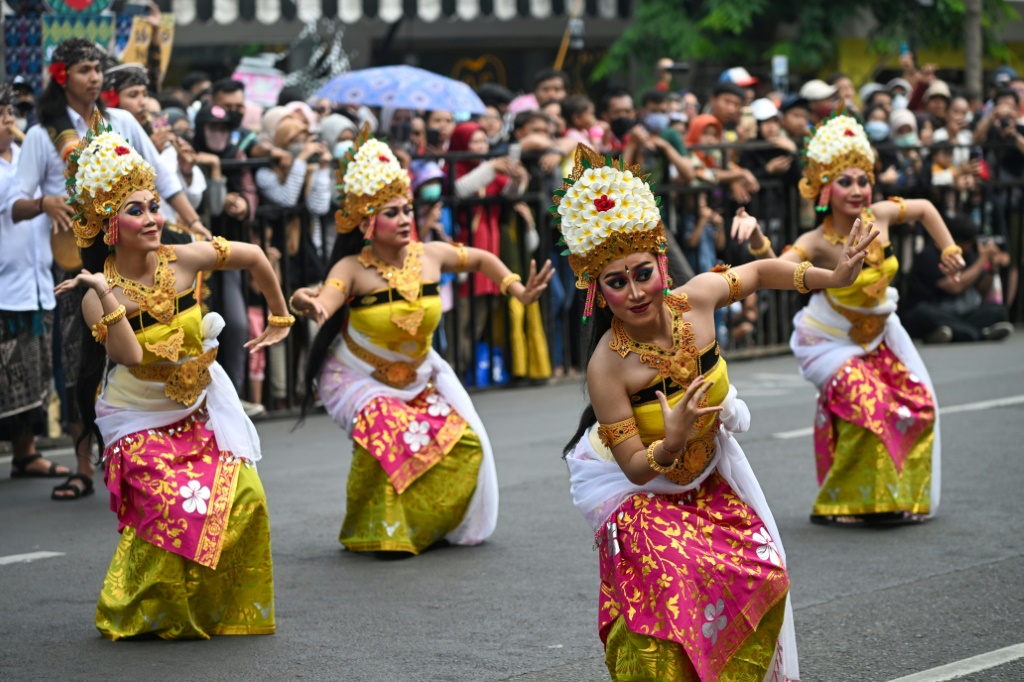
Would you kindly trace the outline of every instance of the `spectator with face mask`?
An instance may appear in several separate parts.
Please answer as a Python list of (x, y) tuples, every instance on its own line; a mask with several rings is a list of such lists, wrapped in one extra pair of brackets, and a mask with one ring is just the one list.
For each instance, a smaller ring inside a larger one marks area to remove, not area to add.
[(639, 124), (630, 129), (628, 142), (623, 150), (623, 159), (628, 165), (638, 164), (650, 175), (649, 182), (656, 184), (666, 182), (676, 177), (683, 184), (692, 181), (694, 174), (693, 167), (686, 155), (686, 145), (677, 131), (670, 127), (667, 95), (661, 90), (651, 90), (644, 94), (642, 102), (642, 110)]

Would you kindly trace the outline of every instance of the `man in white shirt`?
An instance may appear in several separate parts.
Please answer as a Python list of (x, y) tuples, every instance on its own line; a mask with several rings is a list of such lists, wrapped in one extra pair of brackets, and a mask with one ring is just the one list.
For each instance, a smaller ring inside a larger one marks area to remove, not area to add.
[[(65, 158), (86, 133), (95, 112), (103, 81), (101, 66), (105, 56), (101, 49), (87, 40), (76, 38), (61, 42), (53, 52), (50, 67), (51, 81), (38, 100), (40, 123), (29, 130), (23, 143), (17, 169), (17, 184), (6, 204), (5, 213), (15, 222), (31, 220), (46, 214), (55, 231), (69, 231), (74, 211), (66, 202)], [(157, 169), (156, 188), (158, 193), (193, 230), (205, 231), (201, 221), (183, 193), (176, 173), (165, 171), (159, 155), (148, 136), (132, 115), (119, 109), (108, 109), (100, 112), (106, 123)], [(80, 344), (85, 340), (85, 328), (81, 313), (81, 295), (69, 294), (61, 298), (58, 312), (60, 337), (59, 346), (66, 389), (65, 400), (70, 408), (69, 419), (72, 436), (77, 440), (81, 430), (72, 389), (77, 379)], [(74, 499), (92, 493), (93, 466), (90, 460), (91, 448), (87, 440), (78, 444), (78, 473), (53, 491), (53, 499)]]
[[(12, 477), (67, 476), (71, 471), (38, 455), (35, 449), (35, 436), (45, 433), (52, 372), (52, 336), (55, 302), (51, 270), (52, 256), (49, 244), (50, 223), (43, 217), (17, 224), (0, 212), (0, 366), (0, 440), (11, 441), (13, 448)], [(7, 83), (0, 86), (0, 202), (6, 203), (15, 185), (15, 173), (20, 153), (11, 129), (17, 125), (13, 110), (14, 94)]]

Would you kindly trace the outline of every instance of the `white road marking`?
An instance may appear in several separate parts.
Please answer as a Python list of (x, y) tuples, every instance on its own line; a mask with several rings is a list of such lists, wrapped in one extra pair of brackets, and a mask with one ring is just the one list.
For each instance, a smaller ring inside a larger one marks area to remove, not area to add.
[(1024, 643), (1000, 649), (931, 669), (895, 679), (889, 682), (945, 682), (1024, 658)]
[(61, 556), (65, 554), (61, 552), (39, 551), (36, 552), (12, 555), (0, 557), (0, 565), (5, 565), (19, 563), (28, 563), (39, 560)]
[[(970, 412), (1024, 404), (1024, 395), (1017, 395), (1004, 398), (993, 399), (958, 405), (948, 406), (940, 408), (940, 415), (946, 415), (965, 412)], [(794, 439), (813, 435), (813, 426), (799, 429), (774, 433), (772, 437), (778, 439)]]

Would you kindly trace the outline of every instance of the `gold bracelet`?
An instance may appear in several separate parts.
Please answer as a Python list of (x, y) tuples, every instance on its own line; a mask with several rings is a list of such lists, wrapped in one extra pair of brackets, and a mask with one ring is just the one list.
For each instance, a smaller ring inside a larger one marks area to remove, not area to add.
[(324, 284), (327, 287), (333, 288), (337, 291), (344, 297), (347, 292), (347, 288), (346, 284), (342, 280), (335, 278), (330, 278), (325, 281)]
[(215, 236), (210, 242), (217, 254), (217, 259), (216, 264), (213, 269), (216, 271), (222, 270), (228, 263), (230, 259), (231, 249), (230, 243), (223, 236)]
[(457, 251), (457, 262), (455, 268), (455, 272), (462, 272), (468, 260), (469, 255), (468, 250), (462, 243), (455, 242), (453, 244)]
[(906, 220), (907, 208), (905, 199), (898, 196), (889, 196), (888, 200), (895, 203), (899, 206), (899, 212), (896, 220), (891, 223), (894, 225), (902, 224)]
[(811, 290), (806, 287), (804, 280), (806, 272), (813, 264), (809, 261), (802, 261), (796, 268), (793, 275), (794, 284), (797, 291), (803, 294), (808, 294)]
[(771, 251), (772, 247), (770, 240), (766, 237), (764, 237), (762, 247), (755, 249), (749, 241), (748, 244), (748, 251), (754, 258), (760, 259), (766, 256)]
[(666, 474), (673, 470), (673, 465), (663, 466), (657, 462), (654, 457), (654, 451), (657, 445), (663, 443), (663, 440), (656, 440), (647, 448), (647, 461), (650, 468), (660, 474)]
[(962, 247), (956, 244), (953, 244), (942, 249), (940, 259), (944, 260), (948, 257), (955, 254), (962, 254), (963, 252)]
[(288, 307), (291, 312), (296, 316), (304, 316), (305, 312), (300, 310), (295, 307), (294, 302), (295, 292), (288, 298)]
[(100, 321), (103, 324), (108, 327), (124, 318), (126, 314), (126, 307), (122, 304), (114, 311), (102, 317)]
[(511, 273), (502, 280), (500, 284), (500, 290), (502, 295), (508, 295), (508, 290), (513, 283), (517, 282), (521, 282), (521, 276), (515, 273)]
[(270, 326), (286, 328), (291, 327), (295, 322), (295, 317), (291, 315), (286, 315), (280, 316), (271, 314), (267, 316), (267, 322)]

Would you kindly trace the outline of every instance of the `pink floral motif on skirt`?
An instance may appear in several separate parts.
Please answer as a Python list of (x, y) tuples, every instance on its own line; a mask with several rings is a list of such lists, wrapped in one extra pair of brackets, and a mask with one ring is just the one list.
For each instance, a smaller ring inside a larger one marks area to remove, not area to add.
[(600, 551), (601, 590), (598, 627), (604, 640), (611, 625), (622, 615), (631, 631), (679, 643), (703, 681), (715, 680), (764, 615), (788, 594), (789, 580), (773, 538), (753, 510), (740, 499), (717, 473), (713, 473), (697, 490), (682, 495), (637, 494), (623, 503), (596, 536)]
[(142, 431), (126, 436), (105, 449), (105, 481), (110, 494), (110, 507), (118, 516), (120, 533), (127, 525), (134, 528), (138, 537), (156, 546), (211, 568), (217, 568), (236, 485), (238, 467), (244, 464), (218, 450), (214, 433), (205, 427), (206, 410), (199, 410), (183, 420), (163, 428)]
[(823, 484), (833, 464), (833, 417), (864, 428), (879, 437), (890, 455), (898, 473), (902, 473), (905, 460), (915, 444), (925, 432), (935, 424), (935, 405), (928, 388), (883, 344), (867, 356), (851, 358), (832, 378), (821, 393), (816, 413), (814, 434), (819, 486)]

